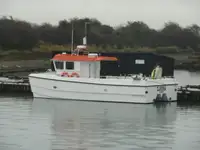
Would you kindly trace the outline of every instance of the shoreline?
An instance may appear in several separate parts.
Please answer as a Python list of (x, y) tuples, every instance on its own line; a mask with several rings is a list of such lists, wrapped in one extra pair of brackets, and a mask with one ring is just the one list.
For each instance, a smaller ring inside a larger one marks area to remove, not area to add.
[[(50, 60), (52, 55), (52, 53), (48, 51), (49, 52), (43, 52), (35, 51), (37, 52), (31, 51), (27, 51), (29, 52), (16, 52), (4, 54), (0, 54), (0, 73), (6, 73), (6, 72), (14, 74), (16, 72), (28, 72), (40, 70), (46, 70), (51, 68)], [(186, 53), (172, 53), (158, 54), (156, 55), (161, 55), (173, 58), (175, 61), (174, 65), (174, 69), (181, 70), (186, 70), (194, 72), (196, 71), (200, 71), (200, 54), (189, 53), (184, 52)]]

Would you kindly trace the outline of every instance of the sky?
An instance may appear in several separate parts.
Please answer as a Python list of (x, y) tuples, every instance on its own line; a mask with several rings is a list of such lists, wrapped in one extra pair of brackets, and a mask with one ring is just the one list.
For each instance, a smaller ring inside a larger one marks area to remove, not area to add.
[(76, 17), (81, 18), (87, 17), (91, 18), (95, 18), (104, 24), (110, 25), (114, 27), (119, 25), (123, 25), (130, 21), (142, 21), (149, 25), (150, 28), (159, 29), (163, 27), (165, 23), (170, 21), (179, 23), (180, 25), (184, 27), (192, 24), (196, 24), (200, 25), (200, 10), (199, 8), (200, 4), (200, 0), (0, 0), (0, 16), (10, 15), (15, 18), (28, 21), (34, 23), (40, 24), (46, 22), (53, 24), (57, 24), (59, 20), (68, 19)]

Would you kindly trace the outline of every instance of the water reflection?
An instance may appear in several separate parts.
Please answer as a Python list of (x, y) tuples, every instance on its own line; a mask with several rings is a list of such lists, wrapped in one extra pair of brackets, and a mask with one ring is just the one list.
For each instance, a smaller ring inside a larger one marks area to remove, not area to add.
[(199, 116), (200, 106), (185, 107), (179, 106), (175, 103), (164, 103), (145, 105), (109, 103), (101, 103), (59, 100), (32, 99), (14, 98), (0, 98), (0, 150), (36, 150), (64, 150), (68, 149), (77, 150), (115, 150), (140, 149), (144, 150), (165, 149), (170, 150), (168, 149), (198, 150), (200, 146), (200, 114)]
[(31, 116), (30, 117), (31, 110), (31, 106), (32, 102), (31, 99), (13, 98), (1, 98), (0, 101), (0, 149), (4, 150), (23, 150), (32, 149), (37, 146), (37, 148), (35, 149), (41, 150), (46, 149), (50, 149), (51, 142), (48, 139), (50, 131), (46, 119), (48, 118), (35, 118)]
[[(55, 143), (53, 141), (52, 145), (54, 149), (58, 149), (64, 147), (92, 149), (101, 147), (106, 148), (113, 149), (117, 147), (117, 149), (134, 147), (137, 148), (146, 148), (144, 147), (153, 148), (158, 147), (163, 148), (163, 143), (173, 143), (173, 137), (174, 133), (167, 129), (174, 127), (174, 122), (176, 119), (176, 103), (172, 103), (171, 105), (137, 105), (127, 104), (105, 103), (82, 102), (74, 101), (45, 100), (43, 99), (36, 99), (33, 101), (32, 114), (34, 115), (43, 114), (48, 116), (48, 118), (51, 118), (52, 123), (52, 130), (54, 137)], [(56, 144), (59, 140), (60, 146)]]

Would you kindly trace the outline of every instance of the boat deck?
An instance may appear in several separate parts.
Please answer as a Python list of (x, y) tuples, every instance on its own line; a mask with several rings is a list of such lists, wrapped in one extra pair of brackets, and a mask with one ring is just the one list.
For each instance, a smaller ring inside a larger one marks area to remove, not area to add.
[(168, 78), (156, 79), (156, 80), (148, 78), (149, 77), (138, 79), (138, 78), (123, 76), (125, 77), (115, 77), (109, 76), (102, 78), (87, 78), (82, 77), (80, 78), (62, 77), (57, 75), (53, 72), (46, 72), (44, 73), (36, 73), (30, 74), (30, 77), (34, 78), (38, 78), (50, 80), (63, 81), (81, 83), (93, 84), (104, 85), (113, 85), (118, 86), (116, 85), (123, 86), (139, 86), (143, 87), (163, 85), (171, 85), (178, 84), (174, 78)]

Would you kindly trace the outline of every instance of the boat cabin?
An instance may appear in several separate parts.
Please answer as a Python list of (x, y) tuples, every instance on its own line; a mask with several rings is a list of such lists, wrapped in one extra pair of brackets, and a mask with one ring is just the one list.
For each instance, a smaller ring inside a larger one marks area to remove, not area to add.
[[(100, 75), (103, 76), (127, 76), (131, 74), (140, 74), (140, 73), (147, 77), (151, 76), (152, 71), (158, 63), (163, 69), (163, 76), (169, 77), (173, 77), (174, 75), (175, 60), (173, 58), (157, 54), (150, 53), (136, 52), (92, 52), (94, 53), (98, 53), (99, 56), (106, 56), (115, 57), (119, 60), (115, 61), (101, 61), (101, 70)], [(56, 50), (57, 51), (52, 51), (52, 55), (51, 58), (52, 58), (57, 54), (61, 54), (64, 52), (60, 51)], [(52, 62), (51, 64), (51, 69), (55, 72), (55, 68)], [(65, 51), (67, 54), (71, 54), (71, 51)], [(81, 53), (87, 53), (87, 51), (85, 51)]]
[(92, 78), (100, 78), (100, 75), (101, 61), (117, 61), (117, 58), (115, 57), (98, 56), (98, 54), (94, 53), (90, 53), (86, 55), (81, 55), (73, 53), (71, 54), (61, 53), (63, 54), (58, 54), (53, 57), (52, 59), (56, 74), (62, 76), (73, 77)]

